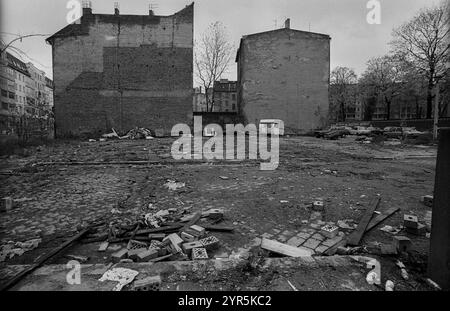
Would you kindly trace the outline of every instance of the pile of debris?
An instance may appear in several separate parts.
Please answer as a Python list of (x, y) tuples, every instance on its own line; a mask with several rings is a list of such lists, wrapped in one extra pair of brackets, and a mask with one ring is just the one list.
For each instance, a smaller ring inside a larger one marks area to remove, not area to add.
[(392, 146), (401, 144), (403, 140), (413, 142), (416, 140), (425, 143), (429, 140), (431, 133), (418, 131), (413, 127), (386, 127), (382, 129), (371, 126), (352, 126), (349, 125), (345, 126), (332, 126), (328, 129), (315, 131), (314, 134), (316, 137), (334, 140), (350, 135), (357, 135), (356, 141), (367, 144), (375, 142), (382, 142), (383, 144)]
[[(119, 136), (117, 132), (112, 127), (112, 131), (111, 133), (103, 134), (101, 139), (99, 140), (101, 141), (105, 141), (105, 139), (128, 139), (132, 140), (143, 139), (153, 139), (153, 134), (151, 130), (144, 128), (134, 127), (136, 128), (131, 129), (127, 134), (123, 136)], [(95, 141), (94, 139), (90, 139), (89, 141)]]
[(120, 139), (129, 139), (133, 140), (140, 139), (153, 139), (153, 136), (150, 130), (145, 128), (141, 128), (135, 127), (137, 128), (132, 129), (124, 136), (120, 137)]
[[(107, 229), (100, 227), (85, 237), (84, 242), (88, 243), (102, 241), (98, 251), (103, 252), (108, 249), (116, 251), (111, 256), (112, 262), (156, 262), (166, 260), (172, 261), (189, 260), (199, 260), (208, 259), (208, 252), (218, 249), (220, 240), (209, 232), (215, 231), (232, 232), (233, 228), (215, 225), (223, 219), (223, 211), (219, 209), (211, 209), (207, 211), (193, 214), (187, 214), (188, 208), (181, 210), (172, 208), (144, 215), (133, 225), (109, 225)], [(127, 243), (126, 247), (111, 244)], [(196, 224), (201, 220), (201, 225)]]
[(39, 244), (42, 240), (39, 238), (35, 238), (37, 239), (33, 239), (23, 242), (18, 242), (10, 241), (0, 246), (0, 262), (13, 258), (15, 256), (20, 256), (22, 255), (26, 252), (35, 249)]

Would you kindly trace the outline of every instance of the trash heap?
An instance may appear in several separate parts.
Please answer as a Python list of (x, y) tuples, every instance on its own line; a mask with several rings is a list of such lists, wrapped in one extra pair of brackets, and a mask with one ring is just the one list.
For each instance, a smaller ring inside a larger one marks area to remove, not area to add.
[[(190, 260), (201, 260), (209, 258), (208, 252), (213, 251), (219, 247), (219, 239), (210, 232), (215, 231), (230, 232), (234, 230), (229, 227), (217, 226), (216, 224), (223, 220), (223, 211), (219, 209), (212, 209), (204, 212), (188, 213), (188, 208), (179, 210), (174, 208), (145, 214), (133, 225), (115, 225), (111, 224), (107, 227), (98, 227), (83, 240), (87, 243), (101, 241), (98, 251), (103, 252), (108, 249), (116, 251), (111, 255), (112, 262), (155, 262), (167, 260), (171, 261)], [(201, 226), (196, 223), (202, 221)], [(149, 208), (153, 208), (152, 203)]]
[(13, 258), (15, 256), (20, 256), (24, 254), (26, 252), (34, 249), (43, 241), (39, 238), (35, 238), (37, 239), (33, 239), (23, 242), (18, 242), (10, 241), (0, 246), (0, 262)]
[[(145, 139), (153, 139), (153, 135), (150, 129), (136, 127), (132, 129), (124, 136), (119, 136), (117, 132), (112, 127), (112, 132), (111, 133), (103, 134), (102, 137), (101, 141), (104, 141), (104, 139), (128, 139), (132, 140)], [(88, 141), (94, 141), (96, 140), (92, 139)]]
[(150, 130), (145, 128), (141, 128), (135, 127), (137, 128), (132, 129), (124, 136), (120, 137), (120, 139), (129, 139), (133, 140), (142, 139), (151, 139), (153, 138), (152, 134)]

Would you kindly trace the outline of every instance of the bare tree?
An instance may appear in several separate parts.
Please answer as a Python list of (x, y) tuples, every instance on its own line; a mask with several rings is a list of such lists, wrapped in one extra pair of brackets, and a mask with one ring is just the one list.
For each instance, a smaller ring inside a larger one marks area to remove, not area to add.
[(393, 30), (394, 39), (391, 43), (396, 54), (402, 55), (406, 61), (413, 65), (418, 71), (426, 77), (427, 81), (427, 108), (426, 117), (431, 119), (434, 88), (439, 81), (444, 77), (445, 71), (445, 64), (449, 59), (449, 45), (448, 38), (450, 18), (449, 9), (449, 4), (444, 0), (440, 5), (429, 8), (422, 9), (413, 19), (399, 27)]
[(386, 113), (386, 119), (389, 120), (391, 112), (391, 104), (394, 98), (400, 95), (404, 82), (404, 71), (405, 67), (397, 55), (386, 55), (384, 56), (370, 59), (367, 63), (367, 68), (360, 80), (360, 84), (364, 87), (366, 94), (378, 100), (382, 100)]
[(357, 76), (353, 69), (346, 67), (341, 67), (337, 66), (331, 73), (330, 80), (331, 87), (330, 94), (330, 98), (331, 104), (334, 108), (337, 115), (337, 121), (345, 121), (346, 117), (346, 111), (350, 105), (354, 104), (356, 99), (356, 88)]
[(217, 81), (227, 69), (234, 53), (234, 48), (229, 40), (226, 29), (221, 22), (216, 22), (209, 25), (208, 29), (203, 33), (199, 41), (196, 45), (194, 60), (196, 77), (205, 90), (207, 111), (213, 111), (214, 103), (213, 92), (208, 92), (213, 86), (215, 81)]

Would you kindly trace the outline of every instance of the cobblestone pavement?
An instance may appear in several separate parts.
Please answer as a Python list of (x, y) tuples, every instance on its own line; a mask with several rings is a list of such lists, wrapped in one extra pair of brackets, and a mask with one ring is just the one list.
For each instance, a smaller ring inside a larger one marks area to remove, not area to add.
[[(336, 222), (343, 219), (359, 220), (371, 199), (379, 193), (382, 199), (379, 209), (383, 210), (396, 205), (402, 210), (384, 223), (395, 226), (401, 224), (403, 213), (415, 213), (422, 219), (431, 209), (419, 202), (420, 196), (432, 193), (434, 178), (435, 147), (422, 148), (414, 147), (390, 148), (361, 145), (349, 140), (326, 142), (313, 138), (282, 138), (280, 150), (280, 165), (276, 171), (261, 171), (254, 161), (233, 162), (173, 163), (170, 154), (172, 139), (156, 139), (149, 141), (65, 142), (30, 149), (28, 157), (13, 156), (2, 160), (0, 197), (10, 196), (21, 201), (16, 209), (0, 214), (1, 242), (24, 241), (38, 237), (42, 238), (44, 243), (20, 263), (29, 263), (45, 249), (45, 241), (70, 238), (80, 225), (90, 222), (119, 220), (131, 222), (145, 212), (150, 202), (160, 209), (190, 207), (193, 212), (213, 208), (224, 208), (226, 220), (221, 224), (235, 227), (235, 233), (218, 233), (222, 252), (229, 254), (247, 245), (257, 237), (265, 236), (295, 245), (300, 240), (292, 241), (293, 236), (304, 240), (300, 243), (315, 250), (323, 244), (319, 235), (312, 239), (299, 236), (309, 225), (312, 201), (322, 199), (326, 205), (321, 217), (324, 222)], [(424, 156), (424, 149), (431, 158), (409, 159), (388, 161), (369, 158), (374, 151), (377, 157), (387, 154)], [(365, 235), (363, 242), (389, 242), (393, 236), (376, 229)], [(418, 252), (426, 253), (429, 241), (424, 237), (411, 237)], [(104, 165), (38, 165), (43, 162), (106, 162)], [(169, 179), (185, 182), (186, 186), (176, 191), (170, 190), (163, 185)], [(114, 161), (153, 161), (150, 165), (117, 164), (107, 165)], [(21, 257), (16, 257), (6, 263), (15, 263)]]

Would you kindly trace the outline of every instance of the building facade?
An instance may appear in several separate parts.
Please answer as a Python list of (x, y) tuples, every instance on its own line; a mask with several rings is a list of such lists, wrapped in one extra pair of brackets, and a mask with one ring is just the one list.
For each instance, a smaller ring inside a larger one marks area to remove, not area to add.
[[(46, 77), (44, 71), (38, 69), (31, 63), (27, 64), (5, 50), (1, 58), (0, 85), (1, 93), (0, 130), (2, 134), (16, 134), (18, 120), (22, 117), (33, 118), (48, 118), (51, 114), (51, 108), (46, 104), (52, 102), (53, 94), (52, 88), (45, 89), (42, 85), (42, 81), (48, 81), (48, 85), (52, 85), (52, 80)], [(42, 102), (43, 92), (48, 100)]]
[(214, 82), (213, 89), (213, 112), (238, 112), (237, 101), (237, 81), (229, 81), (226, 79), (222, 79)]
[(206, 94), (202, 92), (201, 86), (200, 88), (196, 88), (194, 89), (193, 100), (193, 112), (205, 112), (207, 111), (206, 98)]
[(326, 35), (290, 29), (290, 21), (286, 20), (285, 28), (244, 36), (241, 40), (236, 59), (238, 67), (238, 78), (237, 87), (238, 109), (248, 123), (258, 123), (263, 119), (281, 119), (284, 123), (286, 132), (305, 133), (324, 126), (328, 120), (329, 98), (330, 46), (330, 37)]
[(79, 22), (67, 26), (46, 40), (52, 45), (53, 61), (54, 95), (54, 108), (57, 136), (97, 135), (109, 131), (113, 128), (121, 133), (137, 126), (169, 132), (176, 123), (187, 123), (192, 112), (193, 50), (193, 3), (171, 16), (157, 16), (150, 10), (147, 15), (122, 15), (116, 7), (114, 14), (93, 14), (90, 7), (84, 7), (82, 16)]

